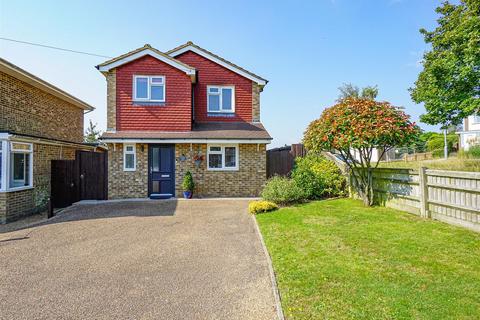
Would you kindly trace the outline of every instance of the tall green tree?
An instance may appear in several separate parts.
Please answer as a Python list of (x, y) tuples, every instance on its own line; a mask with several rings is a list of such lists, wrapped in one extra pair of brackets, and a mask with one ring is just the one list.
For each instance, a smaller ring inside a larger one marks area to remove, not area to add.
[(93, 124), (93, 123), (90, 119), (89, 124), (89, 125), (85, 133), (85, 135), (84, 139), (86, 143), (97, 143), (98, 141), (98, 139), (101, 133), (101, 131), (96, 128), (97, 126), (97, 124)]
[(350, 98), (361, 98), (374, 100), (378, 95), (378, 90), (377, 86), (368, 86), (361, 89), (357, 86), (354, 85), (350, 83), (345, 83), (340, 87), (338, 88), (340, 92), (340, 94), (337, 100), (337, 102), (341, 102), (343, 100)]
[(431, 45), (431, 49), (423, 55), (423, 70), (419, 75), (414, 87), (410, 89), (412, 99), (417, 103), (423, 102), (427, 113), (421, 116), (421, 121), (433, 125), (441, 125), (443, 129), (460, 124), (462, 119), (480, 110), (480, 0), (460, 0), (460, 3), (456, 5), (446, 1), (435, 10), (439, 13), (438, 26), (432, 31), (420, 29), (426, 43)]

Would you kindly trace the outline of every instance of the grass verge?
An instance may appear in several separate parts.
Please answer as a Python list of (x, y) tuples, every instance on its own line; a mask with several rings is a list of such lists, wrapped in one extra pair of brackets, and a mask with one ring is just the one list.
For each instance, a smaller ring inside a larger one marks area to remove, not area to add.
[(337, 199), (309, 203), (281, 209), (274, 213), (260, 215), (256, 217), (272, 259), (282, 300), (282, 307), (288, 319), (480, 319), (480, 235), (463, 229), (382, 207), (364, 208), (360, 201), (349, 199)]

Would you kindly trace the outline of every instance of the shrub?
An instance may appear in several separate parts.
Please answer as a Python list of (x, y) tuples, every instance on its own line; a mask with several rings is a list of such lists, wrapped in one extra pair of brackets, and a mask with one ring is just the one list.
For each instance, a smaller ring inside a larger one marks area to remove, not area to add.
[(278, 208), (278, 206), (274, 203), (270, 201), (254, 201), (249, 203), (249, 211), (252, 215), (253, 214), (263, 213), (279, 209)]
[(185, 174), (182, 184), (182, 187), (184, 191), (193, 191), (195, 186), (193, 179), (193, 177), (190, 171), (187, 171)]
[(345, 194), (346, 181), (345, 177), (335, 163), (321, 156), (310, 154), (305, 157), (298, 157), (295, 161), (295, 167), (292, 173), (292, 178), (303, 190), (307, 199), (317, 199), (325, 197), (340, 196)]
[[(437, 135), (432, 135), (429, 140), (426, 141), (427, 151), (432, 152), (434, 157), (443, 157), (444, 153), (444, 138), (443, 134), (435, 134)], [(458, 141), (458, 136), (455, 134), (448, 134), (447, 137), (447, 143), (448, 151), (449, 153), (455, 150), (455, 145)]]
[(474, 145), (476, 146), (471, 146), (467, 152), (466, 152), (469, 158), (480, 159), (480, 145)]
[(284, 177), (276, 176), (268, 180), (261, 194), (263, 199), (269, 201), (282, 205), (298, 202), (306, 199), (305, 194), (301, 187), (297, 184), (295, 180), (286, 178)]

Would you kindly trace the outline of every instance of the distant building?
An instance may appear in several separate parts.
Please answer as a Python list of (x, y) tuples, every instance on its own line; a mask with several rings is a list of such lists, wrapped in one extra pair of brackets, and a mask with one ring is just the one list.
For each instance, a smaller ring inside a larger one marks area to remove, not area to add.
[(480, 145), (480, 114), (476, 114), (468, 117), (464, 119), (463, 124), (463, 130), (455, 133), (459, 134), (459, 146), (464, 150), (468, 150), (472, 146), (476, 145)]

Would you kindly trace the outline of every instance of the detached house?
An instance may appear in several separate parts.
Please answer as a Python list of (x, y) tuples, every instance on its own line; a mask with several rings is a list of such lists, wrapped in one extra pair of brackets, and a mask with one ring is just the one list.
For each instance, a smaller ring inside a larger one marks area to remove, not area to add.
[(108, 146), (108, 180), (109, 198), (163, 198), (182, 195), (181, 184), (186, 171), (192, 172), (196, 187), (193, 194), (200, 196), (241, 197), (258, 195), (266, 178), (266, 146), (272, 139), (260, 121), (260, 93), (268, 81), (192, 43), (192, 41), (164, 53), (148, 45), (98, 65), (97, 69), (105, 75), (107, 82), (107, 130), (101, 138)]
[(456, 133), (459, 134), (459, 147), (467, 151), (470, 147), (476, 145), (480, 145), (480, 114), (474, 114), (464, 119), (463, 124), (463, 130)]

